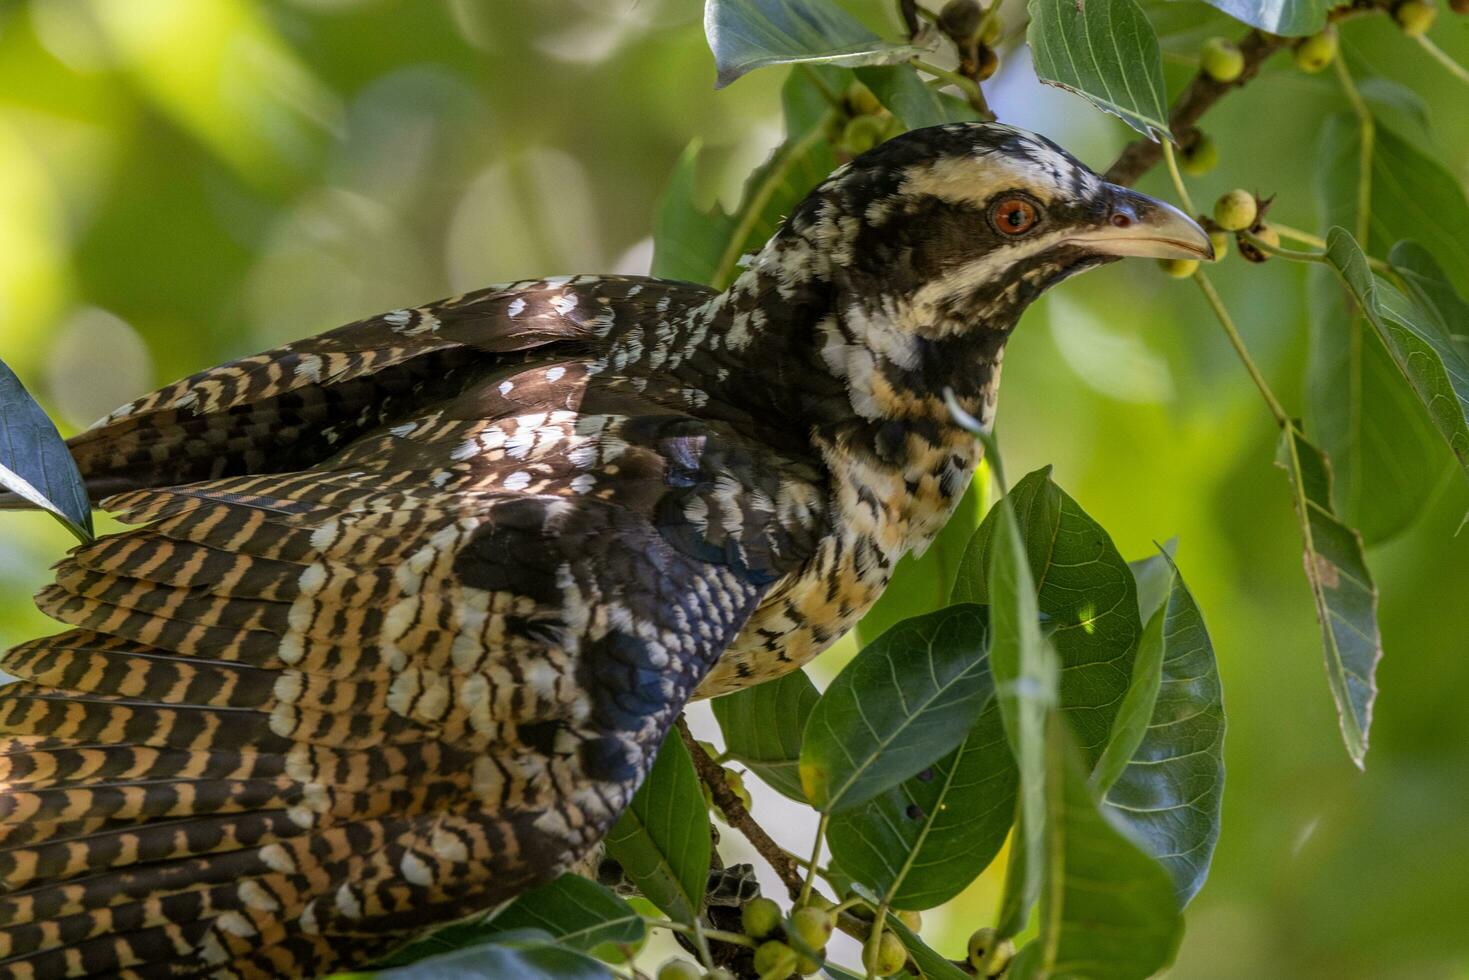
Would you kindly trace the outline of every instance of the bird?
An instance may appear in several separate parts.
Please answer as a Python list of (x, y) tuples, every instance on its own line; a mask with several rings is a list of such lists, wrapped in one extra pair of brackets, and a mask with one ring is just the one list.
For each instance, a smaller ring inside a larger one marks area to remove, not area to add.
[(554, 877), (591, 853), (634, 793), (685, 703), (737, 690), (795, 670), (845, 634), (881, 594), (898, 559), (933, 539), (966, 489), (982, 449), (948, 405), (993, 425), (1003, 349), (1024, 308), (1054, 284), (1120, 257), (1211, 258), (1210, 237), (1178, 208), (1103, 179), (1047, 138), (998, 123), (961, 123), (909, 131), (845, 163), (802, 199), (726, 290), (649, 277), (580, 275), (499, 285), (374, 317), (193, 375), (126, 405), (68, 441), (91, 498), (132, 528), (74, 547), (36, 601), (67, 630), (17, 645), (0, 662), (17, 680), (0, 690), (0, 976), (314, 976), (375, 961), (432, 927), (482, 912)]

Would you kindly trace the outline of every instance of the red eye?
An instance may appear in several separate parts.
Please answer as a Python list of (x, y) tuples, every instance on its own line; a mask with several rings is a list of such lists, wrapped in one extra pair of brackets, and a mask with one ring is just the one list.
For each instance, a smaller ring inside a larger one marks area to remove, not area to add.
[(1006, 236), (1017, 236), (1023, 234), (1033, 228), (1039, 220), (1039, 214), (1034, 204), (1028, 199), (1016, 196), (1001, 199), (991, 207), (990, 214), (992, 223), (997, 230)]

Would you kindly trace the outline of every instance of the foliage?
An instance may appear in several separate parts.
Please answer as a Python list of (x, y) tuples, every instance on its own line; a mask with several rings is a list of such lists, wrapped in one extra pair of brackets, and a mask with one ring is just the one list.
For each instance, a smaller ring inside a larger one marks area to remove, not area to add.
[[(1042, 467), (989, 503), (987, 470), (952, 524), (924, 557), (905, 560), (887, 597), (856, 630), (865, 645), (823, 691), (801, 670), (714, 702), (726, 760), (740, 763), (780, 793), (820, 814), (816, 853), (829, 846), (828, 881), (850, 895), (838, 926), (871, 942), (890, 929), (910, 952), (909, 976), (968, 976), (890, 910), (943, 908), (995, 863), (1007, 867), (995, 927), (1024, 944), (1007, 976), (1149, 977), (1172, 962), (1182, 932), (1182, 910), (1205, 884), (1222, 824), (1225, 728), (1222, 674), (1200, 605), (1170, 553), (1127, 564), (1109, 532)], [(1200, 272), (1198, 281), (1274, 415), (1289, 490), (1273, 502), (1294, 509), (1305, 565), (1297, 599), (1311, 594), (1348, 757), (1365, 765), (1383, 645), (1371, 547), (1403, 538), (1469, 464), (1469, 211), (1462, 182), (1429, 143), (1426, 102), (1410, 89), (1376, 76), (1360, 55), (1337, 65), (1345, 113), (1324, 118), (1318, 136), (1322, 235), (1275, 224), (1273, 213), (1235, 240), (1256, 258), (1311, 267), (1311, 345), (1298, 422), (1267, 384), (1209, 279), (1246, 281), (1230, 272)], [(981, 68), (987, 55), (1013, 56), (1015, 36), (946, 37), (941, 27), (885, 32), (822, 0), (707, 0), (703, 19), (720, 86), (769, 66), (791, 65), (780, 95), (785, 136), (730, 209), (708, 203), (699, 183), (714, 163), (699, 141), (690, 142), (666, 185), (655, 216), (653, 273), (724, 287), (805, 193), (856, 150), (854, 120), (870, 119), (879, 134), (989, 115)], [(688, 750), (674, 733), (606, 843), (631, 884), (669, 918), (648, 917), (604, 886), (564, 875), (481, 921), (447, 928), (384, 963), (380, 976), (600, 976), (643, 941), (648, 923), (679, 932), (704, 954), (711, 844), (708, 802)], [(1277, 36), (1306, 37), (1350, 16), (1386, 22), (1386, 3), (1333, 6), (1323, 0), (1209, 0), (1217, 14), (1126, 0), (1029, 0), (1024, 35), (1039, 80), (1075, 93), (1149, 137), (1190, 143), (1197, 114), (1173, 130), (1178, 109), (1221, 94), (1175, 74), (1161, 52), (1191, 57), (1175, 39), (1237, 21)], [(51, 424), (11, 371), (0, 365), (0, 485), (51, 511), (81, 538), (91, 534), (85, 495)], [(215, 121), (229, 114), (183, 113), (231, 167), (255, 170), (256, 157)], [(1384, 562), (1384, 599), (1406, 574)], [(1238, 174), (1263, 186), (1274, 179), (1262, 168)], [(1210, 582), (1217, 572), (1187, 560), (1190, 574)], [(258, 167), (265, 188), (289, 179)]]

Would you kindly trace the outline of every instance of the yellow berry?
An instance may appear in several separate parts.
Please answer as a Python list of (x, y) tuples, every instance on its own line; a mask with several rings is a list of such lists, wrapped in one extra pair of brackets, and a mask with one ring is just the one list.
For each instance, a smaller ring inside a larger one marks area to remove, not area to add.
[(1229, 233), (1218, 228), (1209, 232), (1210, 237), (1214, 250), (1214, 261), (1221, 261), (1228, 255), (1230, 242), (1233, 236)]
[(1336, 57), (1338, 45), (1337, 35), (1334, 30), (1329, 29), (1304, 40), (1297, 45), (1294, 51), (1294, 60), (1297, 67), (1307, 73), (1317, 73), (1329, 66)]
[(1158, 259), (1158, 267), (1175, 279), (1186, 279), (1199, 270), (1199, 259)]
[(762, 939), (776, 929), (782, 918), (780, 907), (774, 900), (764, 897), (758, 897), (745, 904), (741, 911), (741, 926), (746, 935), (756, 939)]
[(902, 970), (907, 960), (907, 951), (901, 940), (890, 931), (883, 931), (877, 944), (868, 943), (864, 946), (863, 961), (865, 967), (879, 977), (889, 977)]
[(1245, 62), (1243, 54), (1236, 44), (1223, 37), (1213, 37), (1206, 42), (1202, 51), (1202, 65), (1204, 72), (1216, 81), (1223, 83), (1233, 82), (1242, 74)]
[(784, 978), (795, 969), (798, 958), (794, 950), (783, 942), (772, 940), (763, 943), (755, 950), (753, 965), (756, 971), (761, 977)]
[(835, 924), (835, 917), (831, 912), (808, 906), (794, 910), (789, 923), (789, 927), (800, 941), (813, 950), (819, 951), (825, 948), (832, 934)]
[(1216, 203), (1213, 217), (1217, 225), (1225, 231), (1237, 231), (1249, 228), (1255, 223), (1258, 213), (1258, 204), (1253, 194), (1241, 189), (1234, 189), (1221, 196)]
[(1394, 8), (1393, 15), (1403, 32), (1410, 37), (1415, 37), (1423, 34), (1433, 25), (1438, 13), (1436, 5), (1425, 0), (1405, 0)]
[(703, 970), (693, 962), (688, 960), (675, 958), (667, 961), (658, 969), (657, 980), (700, 980), (703, 976)]
[(970, 965), (976, 970), (984, 968), (987, 956), (989, 959), (986, 977), (997, 977), (1007, 968), (1015, 953), (1015, 948), (1011, 939), (999, 939), (996, 929), (986, 927), (975, 931), (970, 937), (968, 943), (968, 956)]
[(847, 104), (853, 115), (875, 115), (882, 111), (882, 105), (873, 93), (866, 86), (859, 83), (853, 83), (848, 89), (846, 96)]
[(1180, 165), (1183, 172), (1192, 176), (1201, 176), (1213, 170), (1218, 163), (1219, 155), (1217, 145), (1208, 134), (1202, 134), (1181, 154)]
[(908, 929), (916, 934), (920, 932), (922, 927), (922, 915), (917, 911), (913, 911), (901, 910), (896, 912), (899, 919)]

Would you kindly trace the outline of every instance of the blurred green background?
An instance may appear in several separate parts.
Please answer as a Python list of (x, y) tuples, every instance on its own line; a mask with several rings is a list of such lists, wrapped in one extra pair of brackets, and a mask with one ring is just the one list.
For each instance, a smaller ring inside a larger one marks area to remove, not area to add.
[[(762, 71), (716, 93), (697, 0), (38, 0), (0, 3), (0, 352), (69, 432), (159, 382), (358, 317), (502, 280), (577, 272), (646, 272), (652, 211), (679, 151), (697, 136), (712, 162), (708, 192), (728, 198), (780, 137), (777, 94), (783, 71)], [(1276, 428), (1195, 289), (1128, 262), (1066, 285), (1027, 315), (1007, 358), (999, 431), (1011, 477), (1051, 462), (1058, 482), (1109, 529), (1128, 558), (1178, 535), (1180, 565), (1207, 616), (1224, 676), (1229, 723), (1224, 829), (1211, 880), (1193, 906), (1174, 978), (1469, 978), (1469, 536), (1455, 537), (1469, 494), (1445, 453), (1440, 483), (1411, 529), (1368, 553), (1380, 590), (1384, 656), (1368, 771), (1357, 773), (1340, 744), (1284, 475), (1271, 465)], [(1315, 141), (1322, 118), (1344, 107), (1331, 78), (1301, 76), (1284, 55), (1207, 118), (1224, 156), (1220, 168), (1191, 184), (1200, 202), (1236, 185), (1280, 195), (1275, 217), (1317, 231)], [(1299, 265), (1248, 266), (1233, 257), (1215, 276), (1257, 359), (1295, 411), (1306, 357), (1306, 276)], [(1344, 27), (1353, 69), (1397, 79), (1429, 98), (1436, 156), (1462, 178), (1469, 172), (1469, 92), (1380, 18)], [(1130, 133), (1069, 94), (1037, 86), (1021, 49), (987, 87), (1002, 119), (1047, 133), (1101, 170)], [(0, 648), (53, 627), (29, 603), (68, 539), (42, 516), (6, 514), (0, 522)], [(1201, 4), (1153, 4), (1175, 91), (1203, 37), (1240, 29)], [(994, 909), (995, 883), (986, 875), (947, 916), (933, 915), (931, 940), (952, 955)], [(1445, 13), (1433, 37), (1462, 62), (1469, 61), (1469, 26)], [(890, 34), (888, 5), (872, 0), (851, 8)], [(811, 829), (783, 827), (782, 838), (804, 848)], [(1156, 172), (1141, 186), (1169, 194)]]

